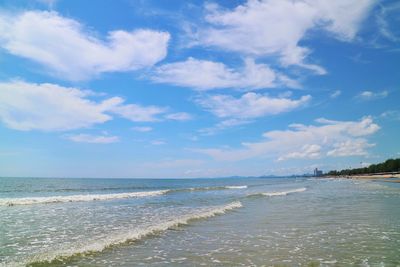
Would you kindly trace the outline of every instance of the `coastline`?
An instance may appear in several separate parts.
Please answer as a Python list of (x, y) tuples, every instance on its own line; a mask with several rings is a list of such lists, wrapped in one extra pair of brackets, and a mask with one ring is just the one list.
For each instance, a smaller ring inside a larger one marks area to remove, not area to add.
[[(353, 179), (357, 179), (376, 180), (382, 180), (385, 182), (391, 182), (400, 183), (400, 173), (397, 173), (393, 174), (371, 174), (353, 175), (333, 176), (327, 176), (322, 178), (333, 178), (338, 179), (336, 178)], [(387, 179), (396, 179), (394, 180), (385, 180)]]

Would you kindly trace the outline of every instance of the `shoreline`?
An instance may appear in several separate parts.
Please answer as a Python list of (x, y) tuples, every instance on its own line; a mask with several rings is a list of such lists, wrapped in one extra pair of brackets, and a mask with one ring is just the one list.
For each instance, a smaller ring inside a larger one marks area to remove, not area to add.
[[(321, 177), (324, 178), (334, 178), (336, 179), (341, 178), (348, 179), (352, 179), (363, 180), (361, 179), (370, 180), (381, 180), (384, 182), (389, 182), (400, 183), (400, 173), (395, 173), (397, 174), (373, 174), (355, 175), (351, 175), (335, 176), (331, 176)], [(397, 179), (395, 180), (384, 180), (386, 179)]]

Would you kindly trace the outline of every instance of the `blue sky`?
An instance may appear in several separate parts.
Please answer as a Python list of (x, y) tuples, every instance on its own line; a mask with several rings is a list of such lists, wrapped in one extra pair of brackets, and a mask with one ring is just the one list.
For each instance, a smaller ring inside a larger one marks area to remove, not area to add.
[(393, 157), (400, 157), (400, 143), (397, 138), (400, 131), (400, 4), (396, 1), (359, 0), (355, 1), (304, 0), (226, 1), (96, 1), (0, 1), (0, 176), (82, 177), (219, 177), (223, 176), (310, 173), (316, 167), (325, 170), (364, 166)]

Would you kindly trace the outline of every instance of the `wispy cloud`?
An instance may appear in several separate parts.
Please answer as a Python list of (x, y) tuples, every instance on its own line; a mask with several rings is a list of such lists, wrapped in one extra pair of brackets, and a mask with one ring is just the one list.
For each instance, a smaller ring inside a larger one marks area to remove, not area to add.
[(46, 5), (51, 9), (53, 9), (58, 1), (59, 0), (35, 0), (38, 2)]
[(87, 79), (105, 72), (129, 71), (151, 66), (163, 59), (167, 53), (168, 42), (170, 37), (169, 33), (143, 29), (131, 31), (118, 30), (110, 32), (104, 39), (100, 39), (83, 25), (74, 19), (63, 17), (56, 12), (38, 11), (27, 11), (22, 13), (12, 14), (0, 13), (0, 46), (11, 54), (32, 60), (42, 65), (53, 73), (64, 79), (75, 80)]
[(200, 134), (207, 135), (213, 135), (219, 132), (228, 128), (234, 127), (251, 123), (253, 122), (253, 120), (243, 119), (232, 118), (230, 119), (223, 120), (214, 125), (214, 126), (206, 128), (203, 128), (198, 131)]
[(357, 98), (357, 99), (365, 101), (381, 99), (386, 98), (389, 94), (389, 92), (385, 90), (377, 92), (369, 91), (363, 91), (355, 97)]
[(154, 140), (150, 142), (152, 145), (158, 145), (156, 146), (160, 145), (164, 145), (167, 144), (166, 141), (162, 140)]
[(153, 128), (148, 126), (140, 126), (136, 127), (133, 127), (132, 130), (139, 132), (149, 132), (153, 130)]
[(330, 94), (330, 98), (334, 99), (335, 98), (339, 97), (340, 96), (342, 92), (339, 90), (337, 90), (335, 91)]
[(155, 122), (163, 119), (160, 115), (166, 116), (171, 115), (175, 120), (185, 118), (181, 113), (168, 113), (169, 108), (154, 106), (144, 106), (137, 104), (125, 104), (125, 99), (118, 97), (108, 97), (101, 101), (95, 100), (100, 96), (87, 90), (81, 90), (77, 88), (65, 87), (54, 84), (47, 83), (41, 84), (29, 83), (21, 81), (12, 81), (0, 83), (0, 120), (8, 127), (13, 129), (27, 131), (31, 130), (54, 131), (64, 131), (90, 127), (96, 124), (104, 123), (112, 119), (116, 115), (134, 122)]
[(144, 163), (143, 165), (148, 168), (164, 168), (168, 169), (173, 168), (183, 168), (181, 167), (188, 168), (202, 165), (205, 161), (194, 159), (165, 159), (167, 160), (163, 160), (156, 162), (152, 162)]
[(281, 161), (291, 159), (310, 159), (319, 158), (321, 155), (321, 147), (320, 145), (312, 144), (306, 144), (298, 151), (290, 152), (286, 154), (279, 157), (277, 161)]
[(381, 113), (379, 117), (390, 120), (396, 120), (400, 121), (400, 110), (388, 110), (386, 111), (382, 113)]
[(382, 37), (392, 42), (396, 42), (400, 41), (400, 37), (396, 35), (395, 29), (391, 29), (390, 25), (389, 20), (393, 19), (392, 16), (398, 16), (398, 15), (400, 11), (400, 6), (397, 2), (393, 4), (386, 5), (382, 4), (380, 5), (379, 12), (376, 13), (375, 17), (379, 32)]
[(266, 95), (249, 92), (238, 98), (228, 95), (212, 95), (197, 99), (195, 102), (219, 118), (230, 118), (247, 119), (256, 118), (269, 115), (273, 115), (289, 111), (304, 105), (308, 103), (311, 99), (311, 95), (305, 95), (298, 99), (282, 98), (276, 98)]
[(81, 134), (76, 134), (78, 135), (70, 135), (66, 136), (66, 138), (74, 142), (83, 143), (87, 143), (104, 144), (108, 144), (112, 143), (119, 142), (119, 137), (115, 136), (101, 135)]
[(125, 105), (120, 105), (113, 107), (110, 111), (124, 118), (134, 122), (152, 122), (159, 121), (158, 115), (166, 113), (168, 109), (164, 107), (152, 106), (143, 106), (136, 104), (127, 104)]
[(186, 121), (194, 119), (192, 118), (194, 117), (190, 114), (185, 112), (177, 112), (179, 113), (175, 113), (167, 114), (165, 117), (166, 119), (178, 121)]

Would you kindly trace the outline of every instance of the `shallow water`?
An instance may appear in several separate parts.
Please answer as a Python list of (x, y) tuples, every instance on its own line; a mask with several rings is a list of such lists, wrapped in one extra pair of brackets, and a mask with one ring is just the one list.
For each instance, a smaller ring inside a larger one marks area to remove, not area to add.
[(163, 266), (346, 266), (350, 265), (367, 266), (400, 266), (400, 184), (332, 179), (296, 179), (292, 178), (264, 179), (255, 178), (162, 180), (152, 179), (64, 179), (0, 178), (0, 266)]

